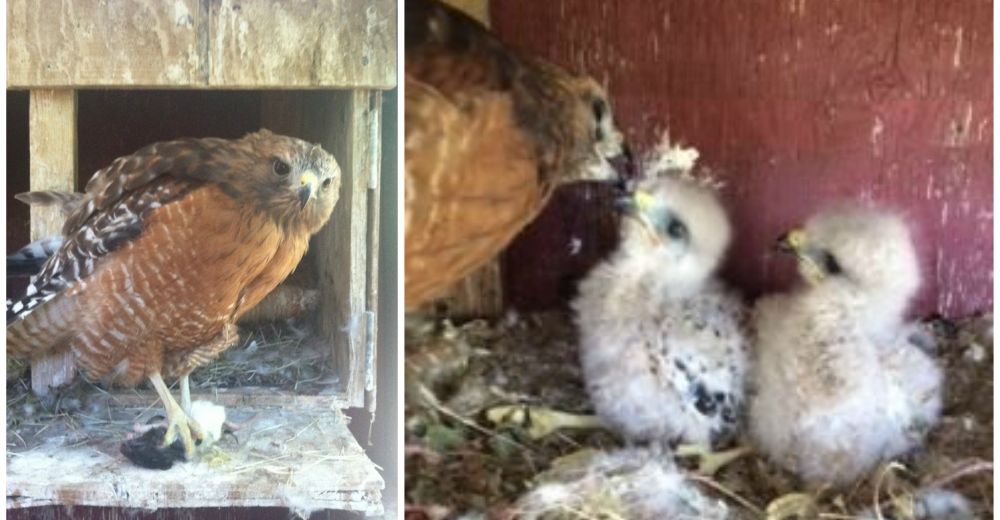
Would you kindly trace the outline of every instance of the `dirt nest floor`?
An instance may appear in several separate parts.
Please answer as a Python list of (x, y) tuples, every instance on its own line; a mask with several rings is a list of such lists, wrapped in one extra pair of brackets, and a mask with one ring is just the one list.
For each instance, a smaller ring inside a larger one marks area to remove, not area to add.
[[(587, 414), (591, 412), (577, 362), (575, 331), (565, 313), (550, 313), (520, 317), (512, 314), (497, 322), (471, 321), (457, 326), (445, 321), (415, 319), (407, 323), (406, 352), (406, 517), (415, 520), (450, 518), (516, 518), (518, 499), (542, 482), (551, 480), (569, 461), (622, 446), (621, 441), (607, 431), (591, 428), (547, 430), (549, 415), (562, 413)], [(710, 477), (696, 476), (691, 460), (678, 460), (691, 482), (706, 494), (725, 503), (732, 518), (875, 518), (916, 519), (912, 498), (927, 490), (939, 488), (958, 492), (972, 502), (973, 513), (980, 518), (992, 518), (993, 360), (992, 315), (957, 322), (936, 318), (925, 321), (925, 327), (936, 339), (936, 352), (947, 372), (943, 419), (931, 433), (924, 449), (881, 467), (851, 489), (800, 494), (791, 477), (769, 466), (764, 459), (754, 454), (737, 459)], [(579, 510), (552, 517), (567, 518), (628, 518), (612, 506), (598, 514)]]

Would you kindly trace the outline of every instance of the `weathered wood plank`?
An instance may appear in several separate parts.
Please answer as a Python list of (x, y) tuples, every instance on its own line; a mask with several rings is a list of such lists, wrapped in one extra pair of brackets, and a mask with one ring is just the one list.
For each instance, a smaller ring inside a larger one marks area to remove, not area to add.
[[(71, 90), (38, 90), (30, 92), (29, 120), (30, 190), (53, 190), (73, 192), (76, 186), (76, 163), (77, 157), (76, 120), (77, 105), (76, 92)], [(64, 219), (57, 207), (31, 206), (31, 239), (35, 240), (49, 236), (60, 234)]]
[(483, 23), (489, 26), (489, 0), (445, 0), (446, 3), (461, 10)]
[(165, 3), (136, 0), (71, 1), (58, 0), (40, 10), (32, 0), (13, 0), (8, 3), (9, 88), (70, 87), (251, 88), (390, 88), (396, 85), (396, 3), (392, 0), (355, 1), (347, 0), (297, 0), (279, 3), (266, 0), (171, 0)]
[(140, 0), (110, 0), (100, 1), (56, 0), (46, 3), (43, 9), (35, 0), (9, 0), (8, 5), (8, 85), (17, 88), (126, 85), (176, 87), (204, 84), (206, 79), (205, 49), (199, 31), (207, 25), (200, 0), (171, 0), (167, 2), (151, 2)]
[[(345, 408), (349, 406), (343, 395), (303, 395), (274, 388), (256, 387), (242, 387), (238, 388), (218, 388), (206, 392), (192, 391), (193, 400), (207, 400), (226, 407), (281, 407), (287, 410), (328, 410)], [(106, 406), (147, 406), (157, 401), (158, 397), (152, 390), (133, 390), (117, 390), (103, 394)]]
[(254, 408), (229, 408), (226, 416), (245, 425), (232, 437), (225, 436), (214, 451), (193, 462), (183, 463), (165, 471), (152, 471), (129, 464), (117, 450), (127, 428), (134, 421), (143, 422), (157, 411), (142, 408), (114, 407), (101, 412), (100, 417), (81, 416), (71, 419), (59, 415), (43, 427), (24, 425), (7, 452), (7, 508), (18, 508), (45, 505), (88, 505), (154, 509), (162, 507), (241, 507), (282, 506), (308, 517), (309, 512), (324, 509), (348, 510), (373, 515), (382, 514), (381, 493), (385, 482), (349, 431), (345, 417), (338, 410), (291, 411), (280, 408)]
[(367, 321), (375, 317), (368, 314), (370, 282), (373, 277), (369, 273), (370, 250), (369, 237), (374, 230), (369, 229), (369, 181), (377, 172), (380, 156), (378, 127), (380, 110), (377, 91), (350, 91), (267, 92), (262, 99), (262, 123), (274, 130), (319, 143), (334, 155), (342, 171), (341, 193), (330, 221), (313, 239), (309, 256), (316, 266), (320, 293), (317, 324), (320, 335), (329, 342), (333, 351), (333, 359), (349, 406), (365, 406), (365, 399), (368, 334), (374, 332), (374, 324)]
[(370, 156), (368, 180), (368, 203), (367, 256), (368, 260), (367, 271), (367, 298), (368, 320), (366, 324), (366, 345), (365, 408), (370, 412), (375, 412), (377, 405), (376, 398), (378, 341), (378, 302), (379, 280), (380, 208), (381, 201), (379, 183), (381, 177), (382, 95), (378, 92), (373, 92), (370, 105), (374, 111), (370, 125), (370, 143), (369, 150)]
[(341, 0), (276, 2), (223, 0), (211, 3), (209, 32), (211, 36), (209, 84), (213, 86), (240, 87), (316, 87), (349, 86), (357, 88), (384, 88), (395, 86), (396, 52), (396, 2), (392, 0), (376, 0), (364, 2)]
[(501, 264), (500, 258), (494, 258), (452, 286), (443, 296), (428, 304), (425, 308), (429, 312), (436, 312), (442, 309), (446, 315), (456, 318), (493, 317), (500, 315), (503, 311), (504, 307)]
[(372, 170), (371, 160), (378, 160), (378, 154), (372, 152), (373, 140), (372, 125), (377, 125), (379, 107), (372, 105), (372, 91), (337, 92), (332, 107), (335, 124), (328, 127), (328, 134), (323, 142), (339, 161), (344, 176), (341, 187), (342, 192), (330, 224), (315, 239), (317, 263), (320, 268), (321, 287), (330, 289), (321, 292), (320, 315), (334, 318), (320, 320), (318, 324), (322, 334), (330, 339), (334, 349), (335, 360), (348, 400), (355, 406), (364, 406), (367, 300), (366, 294), (368, 191), (369, 180)]
[[(76, 92), (71, 90), (37, 90), (30, 93), (29, 112), (30, 190), (43, 190), (75, 191), (77, 168), (76, 114), (77, 110)], [(76, 372), (71, 353), (46, 356), (32, 361), (32, 388), (39, 395), (46, 395), (52, 387), (58, 387), (73, 380)], [(32, 240), (60, 234), (63, 218), (58, 208), (31, 206), (31, 234)]]

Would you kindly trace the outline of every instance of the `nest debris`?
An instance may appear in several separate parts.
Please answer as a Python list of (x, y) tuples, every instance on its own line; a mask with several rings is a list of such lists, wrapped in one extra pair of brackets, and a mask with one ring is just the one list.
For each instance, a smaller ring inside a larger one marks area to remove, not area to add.
[[(560, 430), (540, 438), (529, 414), (520, 413), (521, 421), (496, 422), (497, 410), (510, 410), (510, 404), (576, 414), (592, 413), (577, 362), (576, 333), (567, 314), (555, 312), (519, 317), (513, 314), (493, 322), (478, 319), (457, 326), (446, 320), (411, 319), (406, 328), (406, 505), (408, 519), (423, 520), (446, 518), (518, 518), (520, 499), (533, 489), (552, 482), (553, 471), (585, 453), (612, 452), (623, 446), (621, 440), (601, 429)], [(757, 454), (741, 457), (711, 476), (698, 475), (690, 461), (677, 461), (689, 477), (706, 495), (725, 503), (733, 518), (823, 518), (836, 519), (873, 518), (914, 519), (931, 506), (929, 497), (965, 497), (971, 507), (971, 517), (992, 517), (993, 362), (992, 315), (952, 321), (937, 317), (924, 321), (924, 327), (935, 338), (937, 356), (946, 373), (945, 404), (941, 420), (921, 450), (884, 465), (850, 488), (806, 493), (797, 487), (792, 476), (773, 467)], [(611, 509), (579, 509), (545, 518), (629, 518), (624, 505), (611, 503)], [(610, 502), (591, 496), (604, 508)]]

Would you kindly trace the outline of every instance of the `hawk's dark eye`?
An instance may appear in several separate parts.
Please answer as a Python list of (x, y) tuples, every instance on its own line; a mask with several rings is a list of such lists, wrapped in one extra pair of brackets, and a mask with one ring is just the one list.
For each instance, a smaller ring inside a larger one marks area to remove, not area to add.
[(825, 252), (823, 256), (823, 266), (827, 273), (833, 275), (837, 275), (843, 272), (841, 267), (834, 256), (828, 252)]
[(332, 182), (332, 178), (328, 178), (323, 181), (321, 186), (323, 190), (329, 189), (330, 186)]
[(607, 106), (604, 100), (600, 99), (597, 99), (592, 102), (592, 109), (595, 122), (595, 140), (600, 141), (604, 140), (604, 131), (602, 123), (604, 117), (607, 110)]
[(681, 221), (676, 219), (672, 219), (669, 224), (667, 228), (667, 234), (672, 238), (676, 240), (681, 240), (686, 239), (688, 232), (687, 228)]
[(605, 114), (607, 110), (607, 106), (605, 101), (601, 99), (597, 99), (592, 102), (592, 109), (595, 120), (599, 122), (603, 119)]
[(289, 174), (291, 170), (290, 165), (282, 160), (277, 158), (273, 159), (273, 170), (275, 174), (281, 176), (285, 176)]

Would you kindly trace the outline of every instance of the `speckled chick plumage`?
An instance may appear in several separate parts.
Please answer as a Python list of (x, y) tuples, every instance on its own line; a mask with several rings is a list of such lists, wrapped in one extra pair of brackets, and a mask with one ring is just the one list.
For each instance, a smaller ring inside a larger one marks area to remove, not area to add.
[(867, 207), (845, 206), (825, 211), (810, 219), (790, 245), (798, 257), (803, 283), (789, 293), (763, 297), (754, 308), (755, 354), (749, 424), (756, 447), (779, 465), (797, 474), (810, 486), (848, 484), (883, 461), (901, 454), (917, 445), (938, 416), (941, 405), (941, 372), (932, 359), (908, 339), (914, 328), (903, 323), (905, 308), (920, 284), (917, 256), (907, 227), (898, 215)]
[(586, 385), (597, 412), (603, 420), (629, 440), (713, 444), (730, 436), (739, 420), (744, 394), (744, 378), (746, 371), (746, 345), (742, 329), (744, 309), (739, 299), (713, 277), (730, 239), (730, 224), (714, 190), (678, 176), (668, 175), (643, 181), (636, 190), (640, 208), (635, 218), (623, 219), (620, 248), (586, 277), (573, 304), (580, 333), (581, 362)]

